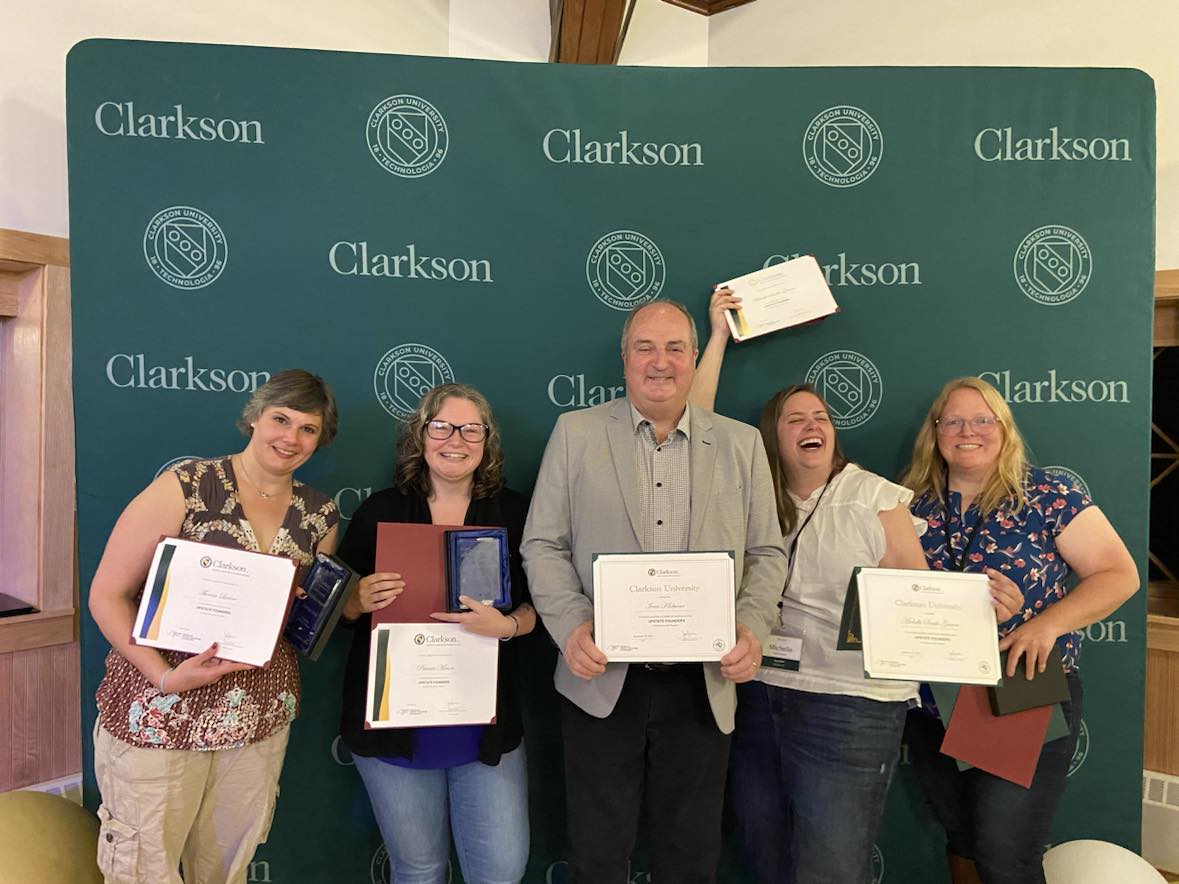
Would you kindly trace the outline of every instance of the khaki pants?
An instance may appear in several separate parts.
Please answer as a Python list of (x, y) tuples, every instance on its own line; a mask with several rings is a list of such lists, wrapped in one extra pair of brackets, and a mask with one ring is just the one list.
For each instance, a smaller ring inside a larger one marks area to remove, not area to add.
[(281, 769), (289, 734), (289, 726), (262, 742), (236, 749), (201, 751), (140, 748), (124, 743), (96, 725), (95, 734), (95, 774), (101, 794), (98, 864), (107, 884), (180, 884), (179, 864), (183, 862), (186, 884), (243, 884), (257, 846), (266, 840), (274, 811)]

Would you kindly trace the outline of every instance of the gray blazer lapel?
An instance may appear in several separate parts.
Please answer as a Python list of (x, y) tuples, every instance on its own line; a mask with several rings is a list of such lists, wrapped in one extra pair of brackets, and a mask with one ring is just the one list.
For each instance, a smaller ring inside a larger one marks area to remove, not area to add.
[(620, 397), (615, 400), (607, 415), (606, 423), (611, 455), (627, 513), (637, 540), (641, 544), (642, 533), (640, 529), (641, 509), (637, 486), (637, 475), (635, 466), (634, 437), (629, 401), (624, 397)]
[(710, 413), (694, 407), (691, 412), (691, 450), (690, 459), (691, 481), (691, 511), (689, 544), (692, 549), (698, 548), (700, 541), (700, 535), (712, 491), (717, 453), (716, 440)]

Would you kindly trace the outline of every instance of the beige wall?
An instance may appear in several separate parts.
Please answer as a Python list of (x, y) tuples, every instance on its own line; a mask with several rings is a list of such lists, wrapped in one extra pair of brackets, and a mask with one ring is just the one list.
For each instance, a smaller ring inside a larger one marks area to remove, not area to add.
[[(923, 0), (884, 4), (876, 0), (813, 3), (761, 0), (706, 19), (655, 0), (639, 0), (621, 60), (628, 64), (685, 65), (996, 65), (1136, 67), (1154, 77), (1158, 95), (1158, 194), (1157, 267), (1179, 267), (1179, 61), (1174, 46), (1179, 33), (1179, 4), (1168, 0), (1034, 0), (991, 0), (986, 5)], [(336, 0), (332, 4), (290, 0), (211, 0), (189, 5), (138, 0), (43, 0), (40, 4), (10, 0), (4, 16), (10, 38), (0, 56), (0, 226), (68, 236), (64, 118), (64, 57), (73, 42), (99, 36), (542, 61), (547, 55), (548, 0)]]

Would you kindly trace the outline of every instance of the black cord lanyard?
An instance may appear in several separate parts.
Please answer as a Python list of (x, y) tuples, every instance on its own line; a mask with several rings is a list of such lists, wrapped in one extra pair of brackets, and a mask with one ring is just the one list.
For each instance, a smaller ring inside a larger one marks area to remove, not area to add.
[(967, 557), (977, 538), (979, 526), (983, 519), (983, 514), (980, 509), (972, 526), (968, 530), (966, 524), (966, 513), (960, 509), (958, 520), (966, 540), (965, 546), (960, 554), (955, 556), (951, 543), (949, 527), (950, 517), (950, 494), (948, 476), (945, 481), (945, 491), (943, 499), (943, 506), (944, 516), (942, 525), (945, 542), (946, 553), (950, 560), (952, 570), (962, 572), (967, 561)]
[(784, 596), (790, 584), (795, 565), (797, 548), (802, 534), (818, 510), (822, 500), (835, 475), (834, 471), (829, 476), (820, 493), (815, 505), (802, 523), (791, 542), (788, 554), (788, 574), (781, 594)]

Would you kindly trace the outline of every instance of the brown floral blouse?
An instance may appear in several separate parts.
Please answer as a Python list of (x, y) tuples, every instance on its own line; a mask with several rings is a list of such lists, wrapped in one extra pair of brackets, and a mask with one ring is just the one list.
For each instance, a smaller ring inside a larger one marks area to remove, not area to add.
[[(118, 739), (138, 747), (206, 750), (234, 748), (262, 741), (292, 721), (298, 713), (300, 696), (299, 671), (294, 649), (282, 638), (269, 667), (229, 673), (214, 684), (185, 692), (163, 694), (113, 648), (106, 658), (106, 672), (96, 694), (101, 726)], [(180, 534), (183, 538), (261, 552), (241, 505), (230, 457), (183, 462), (172, 468), (184, 490), (186, 513)], [(269, 552), (294, 558), (302, 565), (310, 564), (317, 546), (339, 520), (334, 500), (296, 480), (286, 515)], [(172, 667), (190, 655), (164, 650), (163, 655)]]

